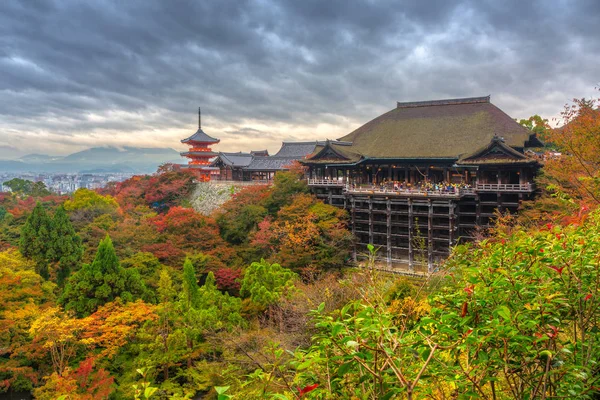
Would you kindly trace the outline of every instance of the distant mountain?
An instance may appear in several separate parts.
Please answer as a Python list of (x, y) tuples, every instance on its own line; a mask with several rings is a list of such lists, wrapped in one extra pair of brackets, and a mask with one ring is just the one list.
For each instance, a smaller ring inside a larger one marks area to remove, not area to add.
[(178, 152), (171, 148), (103, 147), (95, 147), (65, 156), (53, 156), (41, 154), (30, 154), (15, 160), (0, 160), (0, 172), (32, 172), (77, 173), (97, 171), (108, 172), (149, 173), (155, 172), (158, 166), (164, 163), (184, 163)]
[(44, 163), (54, 161), (56, 161), (64, 158), (64, 156), (53, 156), (42, 154), (30, 154), (20, 157), (18, 160), (20, 161), (34, 163)]

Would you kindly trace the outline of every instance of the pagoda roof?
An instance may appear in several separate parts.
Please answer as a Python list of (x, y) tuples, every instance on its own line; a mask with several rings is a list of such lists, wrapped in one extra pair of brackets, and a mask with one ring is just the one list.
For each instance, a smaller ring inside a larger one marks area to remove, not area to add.
[(365, 124), (339, 140), (352, 143), (348, 146), (331, 142), (327, 153), (314, 152), (305, 162), (309, 164), (318, 163), (320, 157), (342, 156), (339, 161), (329, 160), (328, 163), (340, 163), (357, 162), (362, 159), (459, 159), (489, 144), (493, 137), (502, 137), (508, 147), (523, 149), (530, 138), (530, 132), (490, 102), (490, 96), (480, 97), (401, 103), (397, 103), (397, 107)]
[(252, 155), (257, 156), (269, 156), (268, 150), (266, 149), (264, 150), (253, 150), (249, 153)]
[(195, 142), (200, 143), (218, 143), (221, 141), (208, 135), (200, 128), (199, 128), (196, 133), (195, 133), (191, 136), (185, 139), (181, 140), (181, 143)]
[(189, 156), (200, 156), (213, 157), (219, 155), (219, 153), (210, 151), (189, 151), (185, 152), (181, 152), (180, 155), (184, 157)]

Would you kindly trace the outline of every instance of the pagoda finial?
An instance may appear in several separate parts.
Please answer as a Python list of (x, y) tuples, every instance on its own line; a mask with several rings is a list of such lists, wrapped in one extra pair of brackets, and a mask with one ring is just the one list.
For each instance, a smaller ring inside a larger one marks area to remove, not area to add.
[(198, 123), (199, 129), (201, 129), (201, 109), (199, 106), (198, 110), (198, 114), (199, 118)]

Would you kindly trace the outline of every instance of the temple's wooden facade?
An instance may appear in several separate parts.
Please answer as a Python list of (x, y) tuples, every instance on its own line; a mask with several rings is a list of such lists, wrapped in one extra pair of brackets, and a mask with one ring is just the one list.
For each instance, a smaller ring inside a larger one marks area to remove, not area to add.
[(249, 153), (228, 153), (220, 152), (212, 162), (211, 167), (218, 169), (219, 174), (212, 179), (228, 181), (251, 181), (265, 183), (271, 182), (274, 178), (276, 172), (287, 170), (296, 162), (305, 158), (310, 154), (314, 152), (318, 145), (324, 145), (324, 142), (316, 142), (283, 142), (279, 151), (275, 155), (270, 156), (267, 150), (253, 151)]
[(318, 147), (308, 159), (300, 161), (308, 167), (307, 175), (311, 189), (326, 202), (348, 209), (351, 215), (351, 228), (356, 237), (356, 255), (366, 254), (366, 244), (371, 244), (378, 248), (378, 258), (389, 266), (405, 263), (411, 268), (427, 265), (430, 271), (439, 259), (446, 257), (453, 246), (462, 241), (471, 239), (478, 228), (488, 226), (496, 211), (517, 212), (523, 200), (531, 198), (535, 191), (533, 179), (539, 167), (538, 163), (524, 154), (526, 148), (542, 145), (536, 137), (491, 103), (489, 97), (419, 102), (399, 103), (395, 109), (373, 120), (337, 141), (329, 141)]

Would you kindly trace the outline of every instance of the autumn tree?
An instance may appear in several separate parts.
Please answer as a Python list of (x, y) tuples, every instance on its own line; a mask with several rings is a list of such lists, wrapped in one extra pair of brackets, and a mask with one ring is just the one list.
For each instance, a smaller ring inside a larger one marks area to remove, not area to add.
[(34, 271), (35, 263), (25, 258), (16, 250), (0, 251), (0, 349), (0, 392), (10, 389), (16, 391), (23, 391), (30, 390), (34, 384), (40, 380), (42, 371), (35, 363), (35, 354), (41, 352), (40, 348), (31, 345), (30, 327), (37, 318), (53, 305), (55, 285), (51, 282), (46, 281)]
[(82, 209), (89, 209), (98, 207), (101, 208), (117, 208), (118, 204), (112, 196), (103, 196), (92, 190), (84, 188), (81, 188), (74, 192), (72, 199), (65, 201), (64, 206), (66, 210), (71, 211)]
[(64, 209), (68, 211), (73, 222), (77, 229), (81, 229), (86, 225), (92, 222), (96, 218), (102, 215), (108, 214), (115, 218), (119, 212), (119, 206), (117, 202), (112, 196), (108, 195), (104, 196), (90, 189), (82, 188), (74, 192), (71, 199), (64, 201)]
[[(120, 257), (130, 257), (139, 252), (148, 251), (146, 248), (160, 242), (160, 233), (153, 222), (157, 214), (148, 207), (142, 205), (128, 210), (122, 219), (116, 221), (104, 230), (104, 234), (109, 233), (116, 249), (117, 253)], [(97, 224), (95, 220), (92, 225)]]
[(597, 206), (600, 202), (600, 112), (596, 107), (598, 102), (581, 99), (574, 99), (572, 105), (567, 105), (561, 114), (564, 124), (561, 128), (553, 129), (548, 132), (548, 140), (555, 145), (557, 150), (562, 154), (558, 156), (549, 156), (544, 165), (544, 172), (549, 180), (551, 190), (556, 189), (585, 204)]
[(546, 142), (548, 138), (548, 134), (550, 130), (550, 127), (548, 123), (548, 120), (543, 118), (536, 114), (527, 119), (520, 119), (519, 122), (520, 125), (526, 128), (539, 139), (543, 142)]
[(281, 208), (291, 203), (293, 195), (300, 193), (308, 193), (308, 187), (306, 182), (299, 173), (298, 171), (281, 171), (276, 173), (270, 195), (266, 200), (265, 206), (270, 214), (273, 215)]
[(150, 178), (146, 191), (145, 196), (146, 203), (154, 209), (161, 211), (167, 210), (174, 206), (186, 205), (189, 198), (196, 185), (196, 180), (193, 171), (189, 169), (184, 170), (171, 168), (167, 165), (161, 167), (155, 175)]
[(177, 207), (170, 208), (167, 213), (158, 215), (152, 221), (161, 235), (159, 243), (145, 247), (144, 251), (152, 252), (162, 261), (173, 266), (175, 262), (181, 263), (185, 252), (200, 252), (204, 254), (214, 256), (222, 262), (229, 262), (234, 255), (228, 245), (219, 235), (219, 229), (214, 219), (200, 214), (190, 208)]
[(270, 192), (268, 187), (266, 186), (250, 186), (243, 189), (237, 193), (217, 211), (216, 221), (219, 226), (221, 235), (228, 243), (239, 245), (248, 241), (250, 233), (258, 228), (258, 224), (262, 221), (267, 214), (267, 210), (265, 206), (265, 201), (268, 197)]
[(72, 400), (106, 400), (114, 391), (114, 379), (106, 369), (97, 367), (96, 358), (89, 357), (79, 363), (78, 367), (74, 369), (66, 369), (62, 375), (54, 373), (48, 377), (44, 385), (38, 388), (33, 391), (36, 399), (41, 400), (69, 399)]
[(30, 332), (33, 338), (33, 344), (42, 349), (44, 353), (50, 357), (53, 372), (60, 376), (69, 368), (70, 360), (76, 356), (78, 348), (84, 345), (81, 339), (81, 334), (84, 329), (85, 325), (84, 321), (70, 316), (57, 307), (53, 307), (40, 314), (40, 316), (31, 325)]
[(85, 329), (82, 333), (82, 339), (84, 339), (88, 350), (93, 351), (93, 357), (98, 358), (105, 365), (116, 356), (120, 349), (124, 347), (129, 341), (135, 337), (137, 331), (145, 322), (157, 320), (156, 306), (145, 303), (141, 300), (125, 303), (118, 298), (116, 301), (110, 302), (101, 306), (92, 314), (84, 319)]
[(281, 260), (283, 266), (297, 270), (314, 271), (343, 266), (349, 258), (352, 239), (351, 233), (347, 230), (347, 215), (345, 211), (330, 205), (325, 204), (308, 194), (297, 194), (290, 199), (290, 204), (281, 208), (274, 218), (267, 218), (259, 224), (259, 230), (252, 235), (251, 245), (263, 250), (263, 255), (271, 261)]
[(144, 298), (148, 296), (146, 288), (138, 272), (134, 269), (126, 269), (121, 266), (109, 236), (107, 235), (100, 243), (94, 261), (90, 264), (84, 264), (81, 269), (71, 276), (60, 299), (66, 310), (72, 310), (80, 316), (86, 316), (96, 311), (98, 307), (114, 300), (118, 297), (127, 302), (140, 298)]

